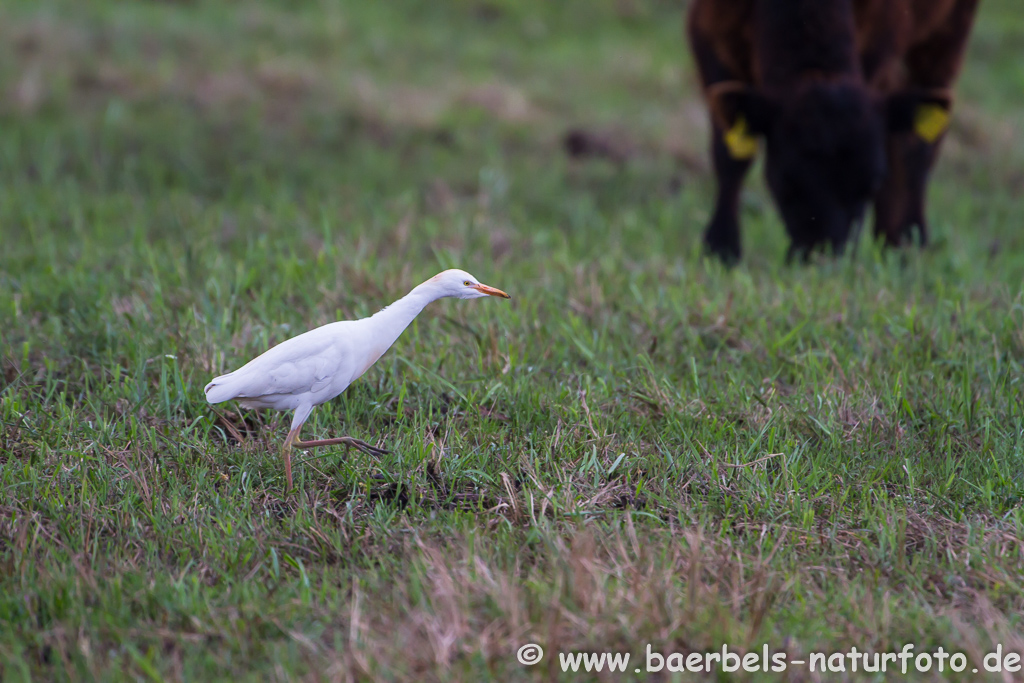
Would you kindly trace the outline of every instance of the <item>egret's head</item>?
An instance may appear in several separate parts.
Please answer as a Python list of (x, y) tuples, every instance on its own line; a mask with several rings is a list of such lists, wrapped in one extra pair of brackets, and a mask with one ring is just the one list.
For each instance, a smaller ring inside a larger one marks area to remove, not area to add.
[(507, 299), (511, 297), (506, 293), (498, 289), (481, 283), (472, 275), (462, 270), (456, 269), (451, 269), (442, 272), (427, 281), (439, 292), (440, 296), (467, 299), (477, 298), (487, 296), (494, 296)]

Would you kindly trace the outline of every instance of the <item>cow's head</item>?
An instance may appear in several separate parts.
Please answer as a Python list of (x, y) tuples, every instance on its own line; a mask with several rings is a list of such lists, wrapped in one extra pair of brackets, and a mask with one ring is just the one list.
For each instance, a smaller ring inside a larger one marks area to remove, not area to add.
[(782, 96), (769, 95), (750, 86), (735, 83), (711, 93), (711, 109), (731, 155), (738, 158), (753, 157), (757, 148), (755, 136), (763, 136), (766, 143), (766, 179), (792, 241), (791, 252), (806, 254), (816, 246), (827, 245), (839, 253), (851, 236), (851, 229), (861, 221), (868, 203), (879, 189), (886, 172), (886, 133), (916, 130), (918, 136), (935, 139), (944, 129), (950, 102), (948, 94), (938, 91), (915, 93), (903, 92), (880, 100), (858, 81), (843, 81), (810, 81)]

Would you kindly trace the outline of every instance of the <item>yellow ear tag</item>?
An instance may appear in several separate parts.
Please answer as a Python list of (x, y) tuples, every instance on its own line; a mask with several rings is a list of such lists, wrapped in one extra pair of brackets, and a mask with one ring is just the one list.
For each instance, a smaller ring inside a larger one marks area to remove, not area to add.
[(758, 141), (756, 137), (747, 132), (747, 122), (743, 116), (738, 116), (735, 123), (723, 136), (724, 141), (732, 157), (736, 159), (750, 159), (756, 156), (758, 147)]
[(942, 106), (935, 104), (924, 104), (918, 106), (915, 112), (914, 129), (918, 136), (928, 143), (934, 143), (938, 138), (948, 127), (950, 118), (948, 111)]

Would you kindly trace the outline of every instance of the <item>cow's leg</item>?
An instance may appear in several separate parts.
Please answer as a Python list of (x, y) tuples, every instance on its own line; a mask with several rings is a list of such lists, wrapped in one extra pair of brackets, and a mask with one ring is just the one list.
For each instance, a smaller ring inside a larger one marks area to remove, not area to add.
[(713, 215), (704, 235), (704, 243), (709, 252), (719, 257), (726, 263), (733, 263), (741, 257), (739, 217), (739, 200), (744, 178), (752, 163), (751, 159), (736, 158), (731, 154), (723, 140), (723, 132), (715, 125), (712, 137), (712, 156), (717, 185), (717, 197)]
[[(741, 257), (739, 217), (739, 198), (744, 178), (752, 163), (752, 158), (739, 158), (730, 152), (723, 138), (722, 122), (712, 113), (711, 156), (717, 184), (717, 198), (713, 214), (704, 234), (704, 244), (706, 249), (727, 263), (733, 263)], [(750, 74), (737, 73), (720, 59), (705, 25), (716, 23), (718, 17), (708, 20), (708, 15), (717, 15), (723, 9), (706, 3), (699, 8), (695, 6), (689, 15), (687, 30), (701, 82), (707, 94), (727, 83), (750, 83)], [(750, 63), (750, 45), (741, 41), (726, 48), (737, 56), (735, 63), (742, 64)], [(734, 16), (728, 20), (743, 24), (743, 16)], [(713, 105), (709, 99), (709, 111)]]
[(894, 153), (902, 155), (902, 167), (906, 169), (905, 182), (905, 199), (902, 224), (898, 228), (901, 241), (912, 241), (916, 229), (919, 246), (927, 246), (929, 236), (925, 212), (925, 200), (928, 177), (939, 151), (941, 137), (933, 143), (929, 143), (913, 135), (903, 137), (902, 144)]
[(887, 145), (887, 172), (879, 191), (875, 198), (875, 210), (874, 233), (876, 239), (883, 239), (886, 246), (901, 246), (909, 236), (908, 211), (908, 200), (910, 195), (907, 187), (908, 173), (906, 168), (907, 148), (911, 146), (913, 133), (895, 132), (889, 134)]
[[(920, 244), (925, 245), (928, 239), (928, 229), (925, 211), (925, 200), (928, 177), (936, 159), (944, 136), (944, 131), (929, 140), (914, 131), (898, 131), (890, 134), (887, 147), (889, 166), (886, 179), (876, 198), (875, 211), (875, 236), (884, 238), (886, 244), (896, 246), (910, 241), (916, 228)], [(927, 38), (909, 49), (906, 58), (909, 90), (929, 91), (948, 89), (955, 80), (959, 70), (977, 6), (979, 0), (958, 0), (944, 19)]]

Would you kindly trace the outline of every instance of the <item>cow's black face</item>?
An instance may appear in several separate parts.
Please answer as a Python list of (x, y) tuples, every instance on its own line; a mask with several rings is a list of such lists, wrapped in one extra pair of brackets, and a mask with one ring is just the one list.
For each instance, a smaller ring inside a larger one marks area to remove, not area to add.
[(765, 168), (768, 184), (792, 241), (790, 253), (805, 254), (817, 246), (830, 246), (840, 252), (850, 238), (851, 229), (861, 221), (868, 203), (878, 193), (886, 173), (888, 134), (916, 133), (932, 145), (942, 132), (951, 103), (948, 91), (928, 89), (902, 91), (877, 99), (861, 83), (850, 81), (810, 81), (784, 95), (768, 95), (752, 85), (731, 81), (715, 84), (708, 101), (721, 142), (734, 158), (748, 161), (757, 153), (756, 135), (765, 137), (767, 152)]
[(881, 109), (874, 104), (864, 88), (849, 84), (818, 83), (808, 85), (790, 100), (773, 102), (770, 119), (762, 121), (767, 147), (765, 172), (768, 184), (792, 241), (792, 249), (804, 255), (817, 246), (828, 245), (836, 252), (842, 251), (850, 236), (852, 227), (861, 221), (867, 205), (880, 186), (886, 169), (885, 124)]

